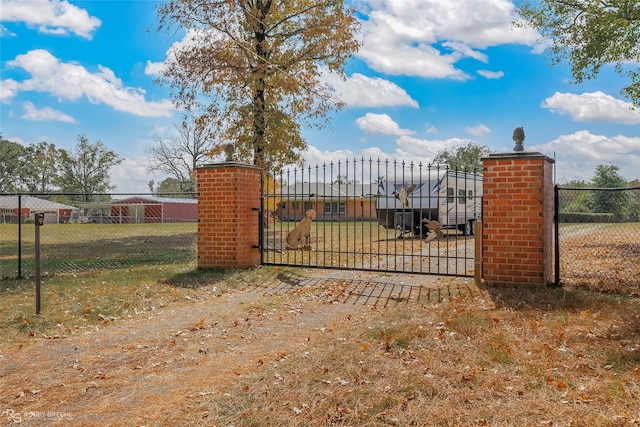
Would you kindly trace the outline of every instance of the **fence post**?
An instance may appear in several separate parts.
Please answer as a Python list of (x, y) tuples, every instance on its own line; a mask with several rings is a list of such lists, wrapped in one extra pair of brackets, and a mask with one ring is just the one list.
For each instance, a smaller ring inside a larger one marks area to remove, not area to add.
[(533, 152), (516, 152), (501, 154), (493, 154), (483, 159), (484, 167), (483, 194), (483, 277), (486, 284), (536, 284), (549, 285), (553, 284), (553, 218), (554, 202), (552, 165), (554, 160), (542, 154)]
[(18, 193), (18, 216), (17, 214), (18, 222), (18, 272), (17, 276), (19, 279), (22, 278), (22, 195)]
[(257, 167), (230, 162), (206, 165), (196, 169), (198, 200), (198, 233), (197, 237), (198, 257), (198, 267), (228, 269), (255, 267), (260, 264), (261, 252), (259, 248), (259, 238), (261, 195), (261, 170)]
[(476, 285), (480, 285), (483, 279), (482, 274), (483, 257), (482, 254), (483, 243), (482, 239), (483, 233), (483, 225), (482, 221), (476, 221), (475, 226), (474, 254), (474, 258), (475, 263), (474, 270), (474, 280)]
[(561, 286), (560, 269), (560, 255), (559, 232), (559, 188), (557, 184), (554, 187), (554, 252), (555, 256), (554, 263), (555, 268), (554, 271), (554, 286)]
[(35, 248), (35, 265), (36, 287), (36, 314), (39, 315), (41, 310), (41, 272), (40, 263), (41, 259), (40, 254), (40, 229), (44, 224), (44, 213), (40, 212), (34, 212), (35, 226), (34, 242)]

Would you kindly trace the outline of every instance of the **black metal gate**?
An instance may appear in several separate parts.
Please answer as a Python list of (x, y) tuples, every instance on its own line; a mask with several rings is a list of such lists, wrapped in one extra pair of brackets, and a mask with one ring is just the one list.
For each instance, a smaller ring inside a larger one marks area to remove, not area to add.
[(579, 188), (559, 187), (555, 186), (555, 218), (556, 284), (566, 284), (600, 291), (640, 295), (640, 187), (620, 188), (593, 188), (586, 186)]
[(445, 167), (392, 161), (355, 160), (290, 169), (277, 176), (264, 177), (262, 204), (263, 219), (260, 231), (262, 263), (268, 265), (279, 265), (464, 276), (472, 276), (474, 271), (474, 244), (475, 222), (481, 219), (482, 193), (482, 174), (451, 170)]

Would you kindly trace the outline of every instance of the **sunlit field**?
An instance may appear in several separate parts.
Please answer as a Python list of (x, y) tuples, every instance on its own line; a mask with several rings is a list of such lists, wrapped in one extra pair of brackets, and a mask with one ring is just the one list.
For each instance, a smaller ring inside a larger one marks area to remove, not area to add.
[[(46, 224), (40, 228), (41, 262), (43, 272), (79, 271), (89, 269), (119, 268), (143, 264), (168, 264), (190, 260), (195, 260), (197, 223), (166, 223), (164, 224)], [(0, 277), (15, 277), (18, 269), (18, 226), (14, 224), (0, 224)], [(22, 275), (33, 275), (34, 263), (35, 226), (31, 224), (22, 224)]]

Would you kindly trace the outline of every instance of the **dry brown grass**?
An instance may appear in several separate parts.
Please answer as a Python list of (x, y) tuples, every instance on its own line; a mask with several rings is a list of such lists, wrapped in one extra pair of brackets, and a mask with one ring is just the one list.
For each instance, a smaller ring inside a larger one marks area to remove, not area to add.
[(640, 242), (638, 237), (640, 233), (640, 223), (623, 223), (621, 224), (567, 224), (560, 229), (561, 237), (560, 241), (561, 281), (569, 285), (604, 292), (640, 295)]
[(400, 306), (379, 310), (369, 310), (341, 319), (337, 325), (323, 332), (308, 345), (301, 344), (295, 352), (268, 360), (252, 373), (243, 376), (231, 387), (216, 393), (202, 405), (215, 425), (277, 426), (288, 425), (418, 425), (440, 426), (467, 425), (523, 426), (544, 425), (579, 426), (640, 425), (640, 350), (637, 333), (640, 326), (637, 301), (564, 291), (493, 289), (477, 297), (410, 307)]
[[(221, 283), (192, 289), (154, 311), (98, 324), (63, 338), (25, 331), (0, 350), (0, 408), (19, 412), (48, 411), (67, 414), (71, 419), (34, 420), (23, 425), (70, 425), (313, 426), (317, 425), (522, 426), (623, 426), (640, 424), (640, 304), (637, 299), (570, 289), (526, 288), (477, 288), (467, 279), (296, 270), (301, 276), (317, 276), (313, 286), (302, 286), (273, 270), (261, 268), (235, 280), (249, 284), (244, 290), (220, 292)], [(394, 281), (441, 290), (428, 299), (391, 299), (386, 306), (347, 298), (354, 281)], [(467, 292), (450, 292), (451, 287), (471, 290)]]

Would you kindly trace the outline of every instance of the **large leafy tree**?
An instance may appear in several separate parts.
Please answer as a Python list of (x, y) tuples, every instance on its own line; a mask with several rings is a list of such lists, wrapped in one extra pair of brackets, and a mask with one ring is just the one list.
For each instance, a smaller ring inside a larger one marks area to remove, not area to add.
[(23, 175), (23, 181), (28, 192), (35, 192), (44, 193), (53, 191), (57, 175), (57, 165), (60, 155), (54, 144), (43, 142), (29, 145), (26, 149), (24, 154)]
[(640, 8), (636, 0), (517, 0), (518, 12), (525, 19), (525, 23), (519, 25), (529, 25), (538, 30), (546, 41), (550, 43), (549, 49), (553, 64), (569, 62), (575, 83), (596, 77), (602, 67), (608, 64), (613, 64), (617, 72), (621, 73), (627, 70), (631, 83), (622, 89), (622, 94), (631, 99), (635, 106), (640, 105), (640, 45)]
[(149, 167), (150, 171), (160, 171), (166, 173), (176, 180), (171, 185), (178, 184), (178, 191), (195, 191), (194, 178), (195, 167), (201, 166), (216, 148), (216, 145), (211, 138), (210, 125), (199, 120), (192, 114), (186, 114), (181, 122), (176, 123), (177, 136), (172, 138), (158, 138), (149, 149), (151, 157), (151, 163)]
[(559, 201), (559, 212), (580, 212), (584, 213), (593, 211), (593, 191), (589, 191), (593, 186), (591, 183), (580, 180), (573, 180), (559, 185), (560, 188), (585, 189), (577, 191), (562, 191)]
[(300, 160), (300, 152), (307, 146), (300, 132), (302, 125), (321, 126), (326, 124), (329, 112), (342, 106), (335, 98), (331, 88), (321, 82), (323, 69), (343, 75), (343, 66), (360, 45), (354, 36), (358, 30), (358, 22), (351, 10), (345, 6), (345, 0), (167, 0), (159, 9), (159, 29), (164, 30), (177, 26), (187, 31), (187, 40), (171, 50), (159, 82), (170, 85), (175, 103), (180, 107), (205, 111), (204, 119), (218, 128), (217, 143), (233, 143), (237, 158), (247, 160), (269, 172), (275, 172), (284, 165)]
[(493, 152), (489, 147), (470, 141), (465, 144), (460, 144), (450, 149), (446, 149), (439, 152), (434, 158), (433, 163), (436, 164), (444, 164), (449, 165), (450, 168), (455, 170), (472, 171), (482, 171), (483, 167), (482, 162), (482, 158), (487, 156)]
[(22, 159), (26, 150), (21, 144), (3, 139), (0, 134), (0, 193), (4, 193), (15, 192), (23, 190), (22, 183), (22, 177), (24, 173)]
[[(602, 191), (594, 191), (593, 198), (593, 208), (594, 212), (613, 213), (617, 221), (626, 217), (629, 205), (629, 194), (625, 191), (610, 191), (604, 190)], [(608, 189), (617, 189), (628, 187), (627, 181), (619, 174), (619, 167), (614, 165), (599, 165), (596, 169), (592, 183), (595, 188)]]
[(80, 193), (76, 197), (83, 201), (90, 201), (94, 199), (93, 193), (105, 193), (115, 188), (110, 182), (110, 168), (125, 160), (114, 152), (107, 149), (101, 141), (92, 144), (85, 136), (79, 134), (77, 146), (71, 151), (61, 149), (59, 163), (59, 186), (61, 191), (67, 193)]

